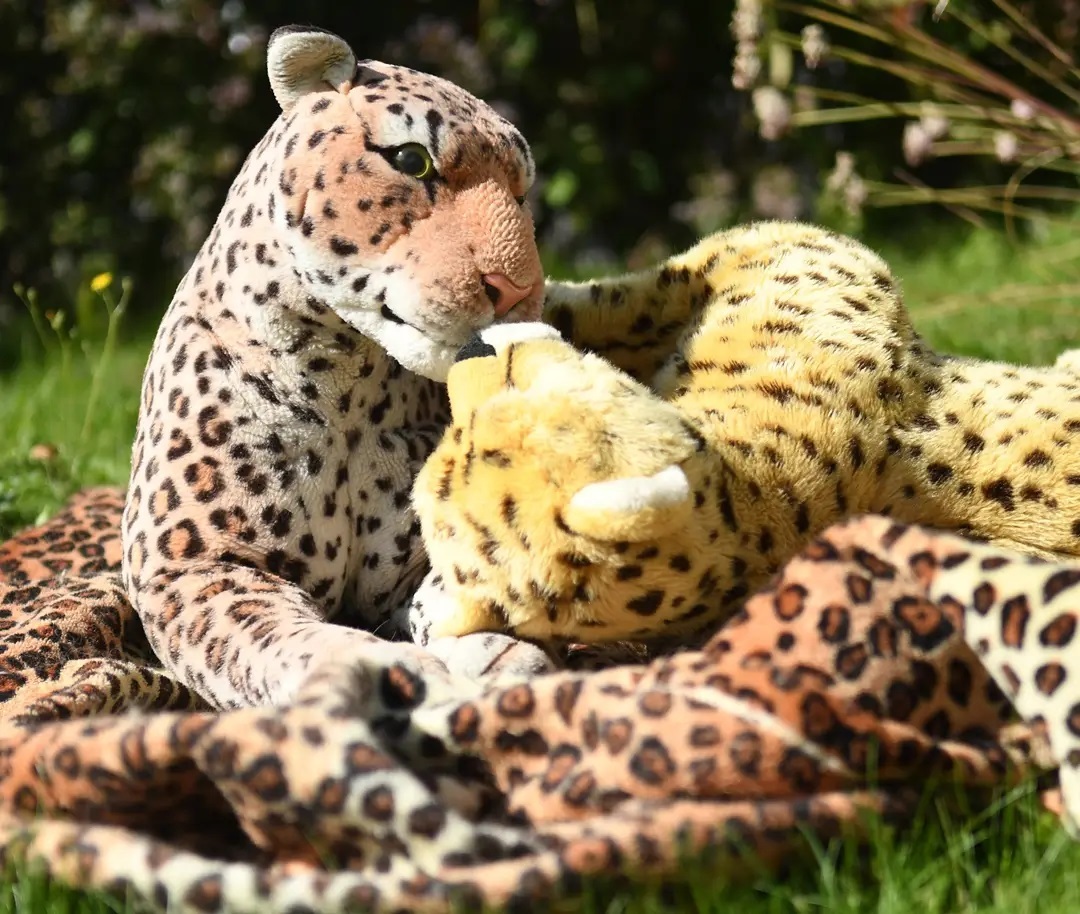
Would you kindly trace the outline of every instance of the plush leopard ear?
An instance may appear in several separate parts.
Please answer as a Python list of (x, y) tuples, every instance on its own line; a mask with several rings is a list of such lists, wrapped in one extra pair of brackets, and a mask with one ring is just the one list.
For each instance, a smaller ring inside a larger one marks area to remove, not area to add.
[(337, 89), (352, 81), (356, 70), (356, 56), (346, 41), (336, 34), (311, 26), (290, 25), (278, 28), (271, 34), (267, 49), (267, 70), (273, 92), (282, 109), (287, 110), (306, 94), (330, 88)]
[(601, 541), (625, 541), (637, 542), (656, 538), (690, 522), (693, 502), (689, 481), (680, 466), (673, 464), (650, 476), (630, 477), (587, 484), (572, 497), (564, 513), (564, 521), (573, 532)]

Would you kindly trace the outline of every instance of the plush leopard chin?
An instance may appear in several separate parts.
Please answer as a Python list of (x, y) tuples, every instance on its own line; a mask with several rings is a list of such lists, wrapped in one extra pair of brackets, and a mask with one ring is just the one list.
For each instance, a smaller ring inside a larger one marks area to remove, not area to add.
[[(526, 196), (536, 173), (530, 149), (518, 131), (491, 108), (451, 82), (394, 65), (358, 58), (346, 42), (334, 34), (310, 28), (288, 27), (273, 32), (268, 47), (268, 70), (274, 92), (283, 110), (283, 129), (253, 152), (264, 163), (252, 181), (264, 184), (266, 209), (297, 268), (298, 295), (318, 299), (408, 369), (432, 380), (444, 380), (455, 353), (470, 334), (496, 320), (534, 320), (539, 316), (543, 297), (543, 277)], [(234, 217), (249, 222), (259, 213), (249, 210)]]
[(404, 614), (414, 639), (499, 630), (542, 641), (687, 640), (726, 620), (822, 528), (853, 515), (876, 514), (960, 532), (1034, 555), (1080, 556), (1080, 379), (1067, 358), (1051, 368), (1022, 368), (933, 353), (915, 332), (886, 264), (865, 246), (813, 226), (765, 222), (716, 234), (651, 270), (588, 284), (550, 284), (544, 319), (577, 345), (562, 341), (551, 327), (499, 326), (482, 331), (448, 375), (453, 424), (417, 477), (412, 496), (433, 570)]

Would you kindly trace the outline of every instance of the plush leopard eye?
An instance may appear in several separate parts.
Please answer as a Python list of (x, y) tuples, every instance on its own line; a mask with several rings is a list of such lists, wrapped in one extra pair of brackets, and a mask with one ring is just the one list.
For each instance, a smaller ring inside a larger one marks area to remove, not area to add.
[(390, 156), (390, 162), (395, 169), (414, 178), (421, 180), (432, 176), (434, 172), (434, 165), (431, 155), (425, 147), (418, 143), (409, 143), (396, 148)]

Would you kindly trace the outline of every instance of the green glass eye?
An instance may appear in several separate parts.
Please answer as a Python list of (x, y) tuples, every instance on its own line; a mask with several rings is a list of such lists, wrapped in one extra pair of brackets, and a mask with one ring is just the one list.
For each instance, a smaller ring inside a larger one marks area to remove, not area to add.
[(408, 143), (397, 148), (390, 157), (390, 162), (395, 169), (414, 178), (422, 180), (431, 176), (434, 172), (434, 165), (431, 155), (425, 147), (418, 143)]

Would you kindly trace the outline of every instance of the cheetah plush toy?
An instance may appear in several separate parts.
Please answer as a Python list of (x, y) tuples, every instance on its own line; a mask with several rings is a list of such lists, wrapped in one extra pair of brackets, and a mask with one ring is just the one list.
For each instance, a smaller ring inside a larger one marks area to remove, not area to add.
[(874, 512), (1041, 555), (1074, 556), (1080, 552), (1080, 379), (1064, 357), (1054, 368), (1025, 368), (938, 355), (916, 335), (887, 265), (863, 245), (807, 224), (764, 223), (716, 234), (653, 270), (599, 283), (549, 285), (544, 324), (492, 327), (463, 349), (448, 378), (454, 423), (415, 481), (414, 499), (433, 568), (407, 613), (416, 640), (495, 629), (546, 642), (686, 639), (728, 617), (816, 534), (843, 517)]

